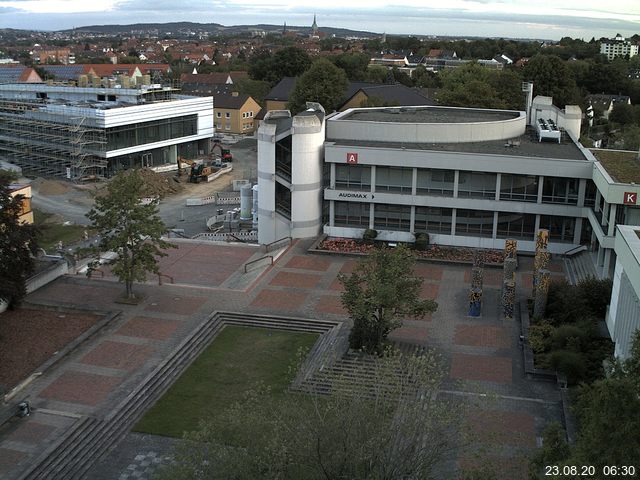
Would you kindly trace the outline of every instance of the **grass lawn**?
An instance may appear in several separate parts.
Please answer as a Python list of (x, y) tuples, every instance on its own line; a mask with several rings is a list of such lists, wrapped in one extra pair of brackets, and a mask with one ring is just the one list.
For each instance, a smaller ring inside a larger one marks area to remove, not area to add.
[(289, 368), (295, 360), (299, 347), (310, 349), (318, 338), (318, 334), (312, 334), (234, 326), (227, 326), (200, 355), (167, 392), (145, 415), (134, 428), (134, 431), (176, 437), (181, 437), (185, 431), (196, 430), (200, 419), (213, 417), (241, 398), (245, 392), (258, 382), (263, 382), (271, 387), (272, 395), (283, 395), (291, 380)]
[(38, 210), (34, 210), (34, 224), (40, 228), (40, 233), (38, 236), (38, 245), (47, 251), (56, 247), (59, 241), (62, 241), (63, 245), (69, 245), (82, 240), (84, 231), (87, 230), (91, 235), (92, 231), (88, 227), (81, 225), (66, 225), (54, 223), (45, 223), (53, 215)]

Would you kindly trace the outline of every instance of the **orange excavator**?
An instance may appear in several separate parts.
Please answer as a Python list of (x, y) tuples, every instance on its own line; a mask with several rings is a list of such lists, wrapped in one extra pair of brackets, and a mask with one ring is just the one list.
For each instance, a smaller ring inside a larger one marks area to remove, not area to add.
[(219, 140), (214, 140), (214, 144), (212, 148), (212, 153), (214, 153), (216, 149), (216, 148), (220, 150), (220, 159), (221, 161), (226, 163), (231, 162), (233, 161), (233, 157), (231, 153), (230, 149), (224, 149), (221, 144)]

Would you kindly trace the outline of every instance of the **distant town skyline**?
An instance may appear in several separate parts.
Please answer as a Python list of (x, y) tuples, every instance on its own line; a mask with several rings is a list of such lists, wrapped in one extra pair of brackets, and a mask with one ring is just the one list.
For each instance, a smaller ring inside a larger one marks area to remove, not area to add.
[(49, 30), (59, 30), (90, 25), (160, 23), (179, 21), (191, 21), (203, 23), (218, 23), (228, 26), (237, 25), (266, 24), (311, 25), (313, 14), (317, 15), (319, 25), (392, 34), (442, 35), (463, 36), (559, 39), (566, 36), (588, 40), (593, 37), (613, 37), (617, 32), (627, 37), (640, 32), (640, 7), (637, 0), (614, 0), (607, 2), (568, 0), (563, 2), (544, 0), (533, 2), (522, 0), (451, 0), (445, 3), (434, 0), (403, 0), (398, 4), (382, 0), (353, 1), (347, 6), (340, 0), (326, 0), (317, 6), (282, 0), (185, 0), (181, 2), (162, 0), (151, 2), (144, 0), (94, 0), (90, 2), (75, 0), (0, 0), (0, 25), (6, 28)]

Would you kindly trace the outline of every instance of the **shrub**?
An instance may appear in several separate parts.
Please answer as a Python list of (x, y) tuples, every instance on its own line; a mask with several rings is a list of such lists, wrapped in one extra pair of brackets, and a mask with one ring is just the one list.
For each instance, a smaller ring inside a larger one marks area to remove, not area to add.
[(587, 367), (585, 356), (580, 353), (566, 350), (557, 350), (550, 353), (549, 361), (552, 368), (565, 375), (570, 384), (576, 384), (585, 376)]
[(595, 277), (589, 277), (578, 283), (577, 287), (591, 314), (598, 319), (604, 319), (606, 315), (606, 310), (611, 298), (612, 284), (613, 283), (611, 279), (598, 279)]
[(553, 282), (549, 286), (546, 316), (552, 324), (557, 325), (577, 322), (589, 316), (589, 308), (585, 299), (578, 288), (569, 284), (565, 280)]
[(429, 245), (429, 234), (427, 233), (421, 233), (416, 235), (415, 246), (416, 250), (423, 251), (427, 250), (427, 249)]
[(566, 349), (578, 352), (582, 351), (589, 339), (589, 332), (583, 328), (575, 324), (566, 324), (555, 328), (551, 335), (551, 344), (554, 349)]
[(549, 349), (551, 344), (551, 336), (554, 331), (554, 328), (552, 324), (546, 320), (540, 320), (535, 324), (530, 326), (528, 334), (529, 336), (528, 341), (534, 353), (541, 353)]
[(378, 234), (377, 230), (373, 229), (366, 229), (363, 234), (363, 240), (367, 243), (373, 243)]

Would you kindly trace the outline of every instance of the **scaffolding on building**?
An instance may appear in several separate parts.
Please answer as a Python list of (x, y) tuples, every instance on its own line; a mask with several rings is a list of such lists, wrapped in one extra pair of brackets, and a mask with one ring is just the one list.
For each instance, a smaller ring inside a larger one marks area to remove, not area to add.
[(45, 99), (28, 100), (24, 99), (0, 99), (0, 159), (20, 165), (25, 173), (40, 176), (51, 176), (79, 180), (91, 176), (100, 178), (105, 176), (108, 164), (104, 154), (106, 150), (107, 139), (105, 130), (91, 125), (85, 108), (70, 108), (50, 109)]

